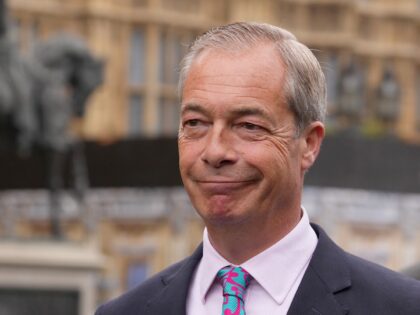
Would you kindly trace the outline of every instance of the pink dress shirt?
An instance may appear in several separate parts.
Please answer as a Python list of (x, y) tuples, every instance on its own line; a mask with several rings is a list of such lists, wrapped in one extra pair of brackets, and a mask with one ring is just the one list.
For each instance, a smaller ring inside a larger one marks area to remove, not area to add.
[[(247, 315), (263, 315), (267, 314), (286, 315), (308, 265), (317, 244), (317, 237), (310, 225), (308, 215), (303, 208), (303, 216), (295, 228), (282, 239), (269, 248), (240, 265), (247, 270), (253, 277), (245, 296), (245, 309)], [(187, 298), (187, 315), (217, 315), (221, 314), (223, 298), (221, 285), (214, 280), (218, 270), (227, 265), (232, 265), (219, 254), (210, 243), (206, 228), (203, 234), (203, 256), (194, 273)]]

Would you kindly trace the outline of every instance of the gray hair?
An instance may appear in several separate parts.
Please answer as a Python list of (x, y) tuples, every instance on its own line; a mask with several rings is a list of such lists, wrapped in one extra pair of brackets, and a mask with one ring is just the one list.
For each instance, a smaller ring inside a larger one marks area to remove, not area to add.
[(196, 39), (190, 47), (188, 52), (181, 63), (178, 91), (181, 98), (182, 92), (187, 75), (194, 61), (204, 50), (218, 49), (230, 51), (239, 51), (252, 48), (265, 42), (273, 44), (277, 51), (286, 69), (283, 93), (287, 104), (295, 116), (297, 127), (299, 133), (313, 121), (324, 121), (326, 112), (326, 87), (324, 74), (318, 61), (309, 48), (297, 41), (296, 37), (288, 31), (279, 27), (263, 23), (247, 22), (240, 22), (213, 28)]

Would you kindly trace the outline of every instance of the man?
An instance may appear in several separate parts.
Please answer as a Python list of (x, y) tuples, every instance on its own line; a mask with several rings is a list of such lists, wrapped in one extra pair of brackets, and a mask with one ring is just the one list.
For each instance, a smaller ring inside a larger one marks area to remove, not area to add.
[(309, 49), (300, 43), (287, 31), (267, 24), (247, 23), (236, 23), (213, 29), (197, 39), (184, 59), (180, 80), (182, 106), (179, 139), (180, 170), (184, 185), (194, 206), (206, 225), (202, 244), (192, 256), (168, 268), (121, 297), (99, 308), (96, 315), (158, 315), (245, 314), (249, 315), (294, 314), (358, 314), (404, 314), (409, 315), (420, 314), (420, 283), (346, 253), (336, 246), (319, 227), (310, 225), (308, 217), (301, 205), (301, 198), (304, 175), (316, 159), (324, 136), (325, 96), (325, 80), (319, 64)]

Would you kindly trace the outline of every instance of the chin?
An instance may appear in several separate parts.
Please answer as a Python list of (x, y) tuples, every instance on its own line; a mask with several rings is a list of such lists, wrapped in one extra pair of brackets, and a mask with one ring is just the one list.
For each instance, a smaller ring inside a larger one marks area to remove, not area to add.
[(203, 220), (206, 226), (220, 227), (227, 226), (231, 226), (237, 224), (241, 222), (241, 220), (238, 220), (238, 219), (231, 216), (208, 216), (205, 218), (203, 218)]
[(245, 218), (243, 214), (233, 212), (231, 208), (211, 208), (199, 213), (203, 220), (206, 226), (212, 225), (213, 226), (221, 226), (238, 224), (244, 222)]

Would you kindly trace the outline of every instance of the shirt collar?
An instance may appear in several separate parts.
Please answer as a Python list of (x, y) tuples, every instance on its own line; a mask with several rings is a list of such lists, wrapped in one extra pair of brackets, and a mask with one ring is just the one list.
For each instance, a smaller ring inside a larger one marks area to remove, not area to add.
[[(282, 304), (290, 290), (301, 274), (305, 271), (317, 243), (317, 237), (310, 225), (308, 215), (302, 207), (303, 216), (299, 222), (292, 231), (272, 246), (240, 265), (251, 274), (258, 283), (278, 304)], [(211, 244), (208, 235), (206, 228), (203, 234), (203, 256), (197, 272), (200, 290), (200, 297), (204, 303), (206, 295), (213, 283), (217, 273), (222, 268), (231, 264), (218, 253)], [(279, 281), (273, 281), (273, 273), (281, 280)]]
[(205, 227), (203, 234), (203, 256), (201, 262), (199, 266), (198, 274), (200, 291), (200, 296), (203, 302), (205, 301), (206, 295), (211, 286), (212, 285), (217, 274), (220, 269), (230, 264), (227, 260), (222, 257), (214, 248), (211, 244), (208, 235), (207, 229)]

